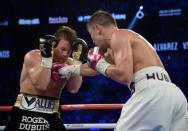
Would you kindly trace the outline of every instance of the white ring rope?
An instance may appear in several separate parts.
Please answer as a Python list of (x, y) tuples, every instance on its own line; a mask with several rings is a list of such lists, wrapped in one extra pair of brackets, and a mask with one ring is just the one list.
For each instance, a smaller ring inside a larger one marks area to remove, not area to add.
[[(124, 104), (121, 104), (118, 103), (114, 104), (86, 104), (70, 105), (60, 105), (60, 109), (63, 110), (84, 110), (101, 109), (120, 109), (122, 108)], [(63, 125), (67, 128), (65, 129), (92, 129), (90, 128), (99, 129), (114, 129), (116, 127), (116, 123), (83, 123), (81, 124), (65, 124)], [(12, 106), (0, 106), (0, 112), (5, 112), (10, 111), (12, 110)], [(0, 131), (3, 131), (5, 127), (6, 126), (0, 126)]]
[[(97, 129), (101, 128), (99, 129), (114, 129), (116, 127), (116, 123), (86, 123), (88, 124), (83, 123), (81, 124), (65, 124), (63, 125), (67, 128), (65, 129), (89, 129), (93, 128)], [(5, 127), (6, 126), (0, 126), (0, 131), (3, 131)]]

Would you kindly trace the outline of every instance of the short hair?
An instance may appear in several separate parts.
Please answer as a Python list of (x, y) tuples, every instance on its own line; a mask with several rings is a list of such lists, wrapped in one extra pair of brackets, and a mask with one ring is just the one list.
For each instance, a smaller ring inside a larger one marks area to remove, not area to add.
[(97, 11), (93, 13), (93, 14), (87, 23), (87, 28), (88, 28), (94, 24), (99, 24), (105, 26), (105, 27), (110, 26), (112, 25), (117, 26), (116, 20), (113, 18), (111, 14), (106, 11), (100, 10)]
[(58, 42), (58, 44), (61, 39), (62, 38), (66, 40), (71, 44), (73, 40), (77, 37), (77, 34), (75, 30), (67, 26), (60, 26), (58, 30), (54, 33), (54, 35), (56, 38)]

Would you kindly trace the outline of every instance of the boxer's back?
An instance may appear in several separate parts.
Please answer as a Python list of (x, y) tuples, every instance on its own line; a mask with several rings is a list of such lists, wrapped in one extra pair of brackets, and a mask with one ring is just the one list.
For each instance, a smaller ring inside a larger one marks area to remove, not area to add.
[[(29, 72), (33, 70), (34, 73), (36, 69), (41, 66), (41, 60), (40, 51), (38, 50), (33, 50), (29, 52), (28, 52), (25, 57), (24, 60), (24, 64), (23, 64), (21, 76), (20, 81), (20, 91), (21, 93), (25, 93), (35, 95), (46, 96), (50, 96), (58, 98), (60, 97), (61, 91), (64, 87), (67, 81), (66, 79), (63, 79), (59, 81), (55, 81), (51, 80), (47, 88), (47, 90), (41, 90), (37, 89), (35, 85), (33, 83), (31, 78), (29, 74)], [(42, 79), (44, 78), (39, 78)]]
[(128, 37), (130, 37), (130, 42), (132, 51), (133, 61), (133, 71), (134, 73), (141, 69), (142, 69), (149, 66), (156, 66), (163, 67), (163, 65), (160, 59), (155, 50), (149, 42), (140, 35), (132, 31), (126, 30), (124, 30)]

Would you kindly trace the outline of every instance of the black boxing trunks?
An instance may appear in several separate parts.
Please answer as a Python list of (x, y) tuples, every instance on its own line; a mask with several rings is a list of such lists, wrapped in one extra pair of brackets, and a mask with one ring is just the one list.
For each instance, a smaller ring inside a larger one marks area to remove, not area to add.
[(62, 131), (66, 130), (63, 124), (58, 111), (59, 107), (59, 99), (53, 97), (49, 97), (37, 96), (26, 94), (19, 94), (17, 98), (16, 102), (10, 114), (10, 119), (7, 126), (5, 127), (5, 131)]

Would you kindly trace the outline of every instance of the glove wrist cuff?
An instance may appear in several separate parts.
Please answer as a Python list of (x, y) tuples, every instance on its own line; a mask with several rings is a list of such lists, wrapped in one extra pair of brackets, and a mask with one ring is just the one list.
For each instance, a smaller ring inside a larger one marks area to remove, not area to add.
[(52, 68), (52, 64), (53, 60), (52, 57), (48, 58), (42, 57), (41, 64), (42, 67), (50, 69)]
[(103, 58), (102, 58), (97, 62), (96, 69), (96, 70), (105, 76), (107, 76), (106, 71), (106, 69), (111, 65)]
[(75, 64), (63, 67), (58, 70), (58, 71), (61, 76), (61, 78), (69, 78), (71, 76), (81, 75), (80, 74), (81, 63), (79, 64)]
[(72, 74), (76, 75), (80, 75), (80, 72), (81, 64), (75, 64), (77, 65), (72, 65), (74, 66), (74, 70)]

